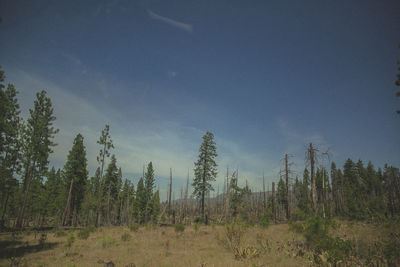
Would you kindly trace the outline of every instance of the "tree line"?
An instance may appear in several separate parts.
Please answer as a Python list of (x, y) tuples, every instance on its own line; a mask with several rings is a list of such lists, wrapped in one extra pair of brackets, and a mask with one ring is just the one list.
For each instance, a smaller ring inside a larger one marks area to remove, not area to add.
[[(161, 204), (159, 191), (155, 189), (155, 170), (153, 164), (149, 162), (136, 186), (128, 179), (123, 179), (122, 169), (118, 166), (116, 155), (111, 153), (114, 148), (108, 124), (103, 129), (97, 142), (100, 148), (97, 158), (98, 166), (93, 177), (89, 177), (84, 139), (81, 134), (77, 134), (62, 169), (49, 168), (49, 157), (55, 144), (54, 138), (58, 131), (54, 126), (55, 117), (51, 100), (45, 91), (38, 92), (26, 121), (20, 116), (21, 112), (17, 97), (18, 92), (11, 82), (6, 85), (4, 71), (0, 69), (0, 227), (19, 228), (30, 226), (85, 226), (89, 225), (102, 226), (142, 224), (208, 222), (224, 222), (239, 219), (254, 223), (277, 222), (291, 220), (302, 220), (312, 213), (325, 217), (338, 216), (356, 220), (393, 218), (400, 215), (400, 173), (398, 168), (386, 164), (383, 169), (376, 169), (370, 161), (366, 166), (361, 160), (354, 162), (349, 158), (341, 169), (332, 161), (329, 172), (325, 166), (317, 164), (317, 157), (322, 154), (310, 144), (307, 150), (309, 166), (305, 168), (301, 179), (291, 177), (287, 154), (285, 158), (285, 174), (279, 179), (275, 190), (275, 182), (272, 182), (272, 190), (266, 190), (264, 176), (262, 189), (252, 191), (245, 178), (239, 176), (238, 170), (231, 172), (227, 171), (222, 190), (212, 187), (217, 175), (217, 150), (212, 132), (206, 132), (199, 150), (198, 159), (194, 164), (193, 193), (189, 196), (189, 175), (185, 190), (181, 189), (181, 199), (171, 199), (172, 189), (172, 170), (170, 175), (169, 194), (166, 201)], [(245, 186), (240, 186), (239, 179), (246, 181)]]

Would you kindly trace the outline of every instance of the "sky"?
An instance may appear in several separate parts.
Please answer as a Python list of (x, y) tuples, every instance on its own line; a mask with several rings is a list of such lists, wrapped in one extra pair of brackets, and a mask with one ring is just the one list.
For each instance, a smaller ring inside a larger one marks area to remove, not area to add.
[(386, 163), (400, 167), (400, 117), (395, 111), (400, 108), (400, 99), (395, 97), (396, 87), (397, 62), (400, 58), (400, 1), (249, 1), (167, 0), (63, 1), (43, 1), (1, 0), (0, 5), (0, 64), (6, 73), (6, 81), (16, 85), (23, 116), (27, 118), (37, 92), (46, 90), (53, 103), (56, 119), (55, 126), (61, 130), (54, 139), (58, 144), (50, 158), (50, 166), (63, 167), (75, 136), (79, 133), (83, 135), (87, 152), (89, 172), (92, 176), (98, 165), (96, 158), (100, 148), (96, 143), (105, 124), (109, 124), (118, 164), (122, 169), (124, 178), (130, 179), (136, 184), (142, 173), (143, 166), (150, 161), (154, 163), (157, 184), (164, 199), (171, 167), (176, 195), (188, 174), (192, 180), (194, 165), (203, 136), (207, 130), (214, 134), (217, 147), (218, 174), (215, 189), (220, 185), (221, 190), (227, 167), (239, 170), (240, 184), (247, 180), (253, 190), (261, 190), (263, 172), (267, 183), (277, 182), (285, 153), (290, 154), (292, 177), (301, 176), (305, 166), (306, 147), (311, 142), (322, 152), (329, 151), (330, 156), (318, 163), (327, 166), (333, 161), (341, 167), (346, 159), (370, 161), (378, 168)]

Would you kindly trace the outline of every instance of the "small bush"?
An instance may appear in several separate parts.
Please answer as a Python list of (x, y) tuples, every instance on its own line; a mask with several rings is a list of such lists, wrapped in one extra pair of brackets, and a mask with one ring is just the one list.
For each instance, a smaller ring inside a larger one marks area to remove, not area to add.
[(175, 232), (178, 233), (183, 233), (185, 229), (185, 226), (181, 224), (176, 224), (175, 227)]
[(242, 224), (237, 222), (232, 222), (234, 223), (226, 224), (225, 227), (225, 235), (228, 242), (229, 247), (234, 250), (240, 247), (243, 236), (245, 232), (245, 228)]
[(400, 240), (396, 240), (396, 238), (392, 237), (383, 245), (383, 254), (389, 266), (400, 266)]
[(196, 233), (197, 233), (200, 227), (200, 223), (195, 223), (194, 225), (194, 229)]
[(39, 240), (39, 245), (43, 247), (44, 245), (45, 247), (45, 243), (47, 238), (47, 233), (43, 232), (44, 233), (41, 233)]
[(80, 230), (77, 235), (78, 238), (80, 239), (84, 239), (84, 240), (88, 239), (89, 235), (90, 237), (90, 233), (89, 229), (85, 228), (87, 229)]
[(267, 228), (270, 224), (270, 220), (269, 216), (265, 215), (264, 215), (260, 221), (259, 224), (262, 228)]
[(94, 225), (90, 225), (86, 227), (86, 230), (91, 233), (95, 233), (97, 230), (97, 229)]
[(103, 248), (107, 248), (112, 246), (115, 242), (116, 241), (112, 238), (106, 235), (103, 235), (102, 246)]
[(121, 240), (124, 241), (129, 241), (131, 239), (131, 235), (129, 233), (125, 233), (121, 236)]
[(65, 231), (59, 230), (61, 231), (58, 231), (54, 233), (54, 237), (62, 237), (67, 236), (67, 233)]
[(140, 226), (139, 224), (133, 223), (129, 225), (129, 227), (130, 231), (137, 232), (139, 230)]
[(67, 239), (67, 243), (65, 245), (66, 248), (71, 248), (72, 245), (75, 241), (75, 237), (73, 233), (70, 233), (70, 234)]

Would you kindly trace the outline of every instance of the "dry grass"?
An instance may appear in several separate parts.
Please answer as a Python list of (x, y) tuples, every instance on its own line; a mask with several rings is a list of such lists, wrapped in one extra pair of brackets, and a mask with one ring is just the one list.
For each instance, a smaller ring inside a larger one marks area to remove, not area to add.
[[(288, 242), (301, 240), (301, 237), (290, 231), (287, 224), (273, 225), (266, 229), (255, 227), (247, 229), (242, 242), (243, 246), (251, 246), (256, 247), (260, 239), (269, 241), (270, 251), (261, 253), (258, 257), (244, 260), (236, 260), (232, 251), (227, 246), (224, 240), (225, 236), (225, 230), (223, 226), (201, 226), (196, 232), (193, 226), (185, 227), (184, 233), (177, 233), (173, 227), (164, 227), (160, 228), (142, 227), (136, 232), (132, 232), (126, 227), (101, 228), (96, 232), (91, 234), (87, 240), (76, 238), (70, 249), (65, 247), (66, 241), (71, 232), (67, 232), (67, 236), (56, 237), (53, 233), (48, 233), (46, 243), (51, 245), (42, 248), (38, 247), (40, 234), (35, 239), (34, 234), (23, 233), (20, 237), (12, 237), (10, 233), (0, 235), (0, 266), (9, 266), (10, 258), (13, 254), (20, 257), (27, 266), (104, 266), (98, 262), (111, 260), (116, 266), (125, 266), (133, 263), (137, 266), (272, 266), (308, 266), (312, 263), (308, 260), (297, 256), (284, 245)], [(378, 239), (381, 229), (372, 225), (358, 224), (354, 225), (344, 224), (337, 231), (339, 235), (355, 238), (361, 237)], [(120, 238), (124, 233), (128, 233), (132, 236), (129, 241), (124, 241)], [(8, 243), (14, 239), (15, 243)]]

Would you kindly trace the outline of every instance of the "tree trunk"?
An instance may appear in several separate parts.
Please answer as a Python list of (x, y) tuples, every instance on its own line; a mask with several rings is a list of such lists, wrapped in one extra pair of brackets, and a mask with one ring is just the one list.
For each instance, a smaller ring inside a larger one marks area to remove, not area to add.
[(22, 205), (20, 208), (20, 211), (17, 219), (16, 228), (22, 228), (23, 224), (25, 208), (26, 203), (29, 192), (31, 180), (32, 180), (33, 171), (35, 167), (35, 162), (32, 167), (33, 168), (30, 168), (26, 177), (27, 181), (26, 182), (26, 187), (24, 191), (24, 197)]
[(68, 196), (66, 205), (64, 213), (63, 220), (62, 224), (63, 226), (70, 225), (71, 209), (71, 199), (73, 184), (73, 179), (71, 179), (71, 181)]

